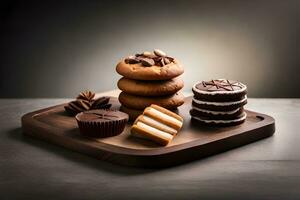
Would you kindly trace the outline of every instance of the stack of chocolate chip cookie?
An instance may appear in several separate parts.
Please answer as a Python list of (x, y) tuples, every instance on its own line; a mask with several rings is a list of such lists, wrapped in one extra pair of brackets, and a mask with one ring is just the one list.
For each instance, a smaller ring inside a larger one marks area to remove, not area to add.
[(218, 79), (216, 80), (206, 81), (202, 81), (197, 83), (193, 86), (193, 90), (194, 96), (192, 102), (192, 108), (190, 111), (193, 121), (201, 124), (218, 125), (224, 126), (231, 125), (235, 125), (240, 124), (244, 122), (246, 118), (246, 114), (244, 111), (243, 107), (247, 102), (247, 86), (239, 82), (230, 80), (222, 79)]
[(145, 52), (128, 57), (119, 62), (116, 68), (116, 71), (123, 76), (118, 82), (118, 88), (122, 91), (119, 96), (119, 100), (122, 105), (121, 110), (129, 115), (131, 120), (133, 120), (142, 113), (144, 109), (152, 104), (155, 104), (171, 110), (175, 109), (184, 103), (184, 96), (179, 90), (183, 89), (184, 84), (182, 80), (179, 76), (184, 72), (183, 68), (176, 59), (169, 56), (161, 50), (156, 49), (154, 52)]

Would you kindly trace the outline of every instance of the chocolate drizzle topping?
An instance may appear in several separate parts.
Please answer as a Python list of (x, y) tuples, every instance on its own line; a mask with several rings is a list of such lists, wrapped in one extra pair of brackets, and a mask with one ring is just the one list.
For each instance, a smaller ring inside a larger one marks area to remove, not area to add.
[(195, 87), (198, 89), (208, 91), (233, 91), (241, 89), (244, 87), (240, 82), (228, 80), (226, 79), (218, 79), (214, 80), (208, 81), (203, 81)]
[(173, 58), (169, 56), (164, 52), (158, 49), (156, 49), (152, 52), (154, 53), (146, 51), (142, 53), (138, 53), (134, 55), (136, 56), (129, 56), (125, 59), (125, 63), (128, 64), (135, 64), (140, 63), (145, 67), (150, 67), (154, 65), (162, 67), (171, 63), (174, 63), (174, 58)]

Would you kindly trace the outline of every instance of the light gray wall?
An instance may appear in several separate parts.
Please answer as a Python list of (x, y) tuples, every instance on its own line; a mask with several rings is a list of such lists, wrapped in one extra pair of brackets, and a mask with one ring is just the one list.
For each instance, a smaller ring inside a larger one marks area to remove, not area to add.
[(115, 65), (124, 56), (155, 48), (160, 48), (169, 54), (181, 60), (185, 67), (183, 78), (185, 82), (185, 90), (190, 90), (193, 83), (201, 79), (224, 78), (240, 80), (248, 85), (250, 97), (300, 97), (299, 82), (300, 66), (300, 40), (300, 1), (154, 1), (145, 1), (16, 1), (4, 3), (1, 13), (0, 51), (1, 77), (0, 81), (1, 97), (74, 97), (80, 90), (89, 89), (99, 92), (116, 88), (116, 82), (120, 77), (115, 71)]

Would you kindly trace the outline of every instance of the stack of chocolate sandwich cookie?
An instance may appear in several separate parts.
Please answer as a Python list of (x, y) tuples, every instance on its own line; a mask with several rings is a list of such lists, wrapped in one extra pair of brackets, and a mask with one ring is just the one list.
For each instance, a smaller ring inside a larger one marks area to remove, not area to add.
[(154, 52), (145, 52), (128, 57), (119, 62), (116, 68), (116, 71), (123, 76), (118, 82), (118, 88), (122, 91), (119, 96), (119, 100), (122, 105), (121, 110), (129, 115), (130, 119), (133, 120), (142, 113), (144, 109), (152, 104), (155, 104), (171, 110), (175, 109), (184, 103), (184, 95), (179, 91), (183, 88), (184, 84), (182, 80), (179, 76), (184, 72), (183, 68), (175, 58), (169, 56), (161, 50), (156, 49)]
[(246, 118), (246, 114), (243, 107), (247, 102), (247, 86), (239, 82), (230, 80), (222, 79), (217, 79), (215, 80), (207, 81), (203, 81), (199, 82), (194, 85), (192, 90), (194, 94), (192, 102), (192, 108), (190, 111), (191, 116), (193, 121), (202, 124), (222, 126), (238, 125), (244, 122)]

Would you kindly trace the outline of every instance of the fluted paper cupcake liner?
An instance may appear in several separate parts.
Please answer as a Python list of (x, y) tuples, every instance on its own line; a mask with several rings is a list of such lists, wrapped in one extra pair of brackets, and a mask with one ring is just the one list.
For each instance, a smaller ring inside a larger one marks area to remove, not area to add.
[(126, 124), (128, 120), (126, 119), (123, 120), (115, 121), (90, 122), (82, 121), (77, 120), (78, 125), (80, 130), (80, 133), (85, 136), (91, 137), (95, 137), (102, 138), (114, 136), (121, 134), (125, 128)]

